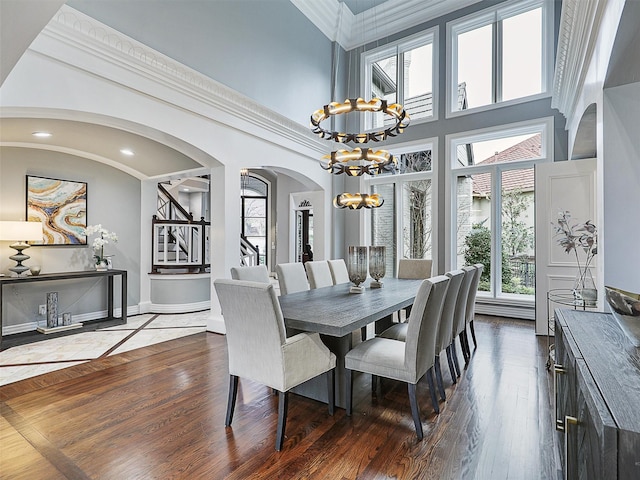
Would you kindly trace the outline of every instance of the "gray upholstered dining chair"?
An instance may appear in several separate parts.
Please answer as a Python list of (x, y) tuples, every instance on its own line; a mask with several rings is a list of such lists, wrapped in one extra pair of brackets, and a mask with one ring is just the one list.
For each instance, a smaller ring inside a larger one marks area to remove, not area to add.
[(466, 309), (471, 286), (477, 269), (473, 266), (466, 266), (461, 269), (465, 272), (460, 289), (454, 312), (454, 320), (452, 334), (453, 340), (451, 349), (454, 363), (459, 378), (461, 370), (459, 365), (455, 339), (458, 338), (465, 362), (468, 365), (467, 351), (465, 345), (466, 319)]
[(334, 285), (346, 283), (349, 283), (350, 281), (348, 270), (346, 263), (343, 259), (335, 259), (331, 260), (328, 260), (329, 267), (330, 269), (333, 282)]
[(269, 273), (265, 265), (259, 265), (255, 266), (251, 266), (231, 267), (231, 275), (232, 279), (240, 280), (253, 281), (264, 283), (270, 283)]
[(329, 265), (326, 261), (307, 261), (304, 265), (311, 290), (312, 289), (320, 288), (334, 285), (334, 284)]
[[(474, 265), (477, 270), (470, 288), (466, 309), (466, 323), (469, 327), (475, 348), (477, 348), (476, 338), (474, 325), (475, 307), (475, 303), (481, 276), (485, 265), (478, 263)], [(470, 350), (467, 351), (470, 357)], [(468, 345), (468, 338), (467, 343)]]
[(432, 277), (432, 259), (410, 259), (404, 258), (399, 260), (397, 277), (407, 279), (424, 279)]
[[(432, 259), (413, 259), (401, 258), (398, 262), (397, 278), (410, 279), (424, 279), (432, 277)], [(410, 306), (405, 309), (405, 317), (408, 318), (412, 307)], [(398, 321), (401, 321), (400, 315), (398, 311)]]
[(439, 414), (438, 400), (435, 392), (432, 371), (435, 355), (436, 333), (449, 281), (448, 277), (443, 275), (424, 280), (418, 290), (408, 324), (407, 338), (406, 342), (392, 339), (377, 337), (367, 340), (349, 351), (345, 357), (345, 367), (347, 388), (346, 403), (347, 416), (352, 414), (352, 370), (372, 374), (372, 385), (378, 376), (393, 379), (407, 383), (412, 414), (418, 439), (422, 440), (423, 432), (416, 392), (416, 383), (426, 375), (431, 395), (434, 411)]
[(284, 263), (276, 265), (276, 272), (280, 289), (280, 294), (284, 295), (310, 289), (305, 269), (303, 264), (299, 262), (292, 262), (290, 263)]
[[(456, 372), (453, 363), (451, 351), (451, 345), (453, 341), (452, 332), (455, 308), (464, 275), (464, 271), (460, 270), (454, 270), (444, 274), (450, 279), (438, 327), (436, 341), (434, 370), (438, 389), (442, 400), (446, 400), (446, 395), (443, 383), (440, 360), (440, 354), (444, 349), (446, 351), (449, 368), (453, 384), (457, 383)], [(395, 324), (383, 332), (380, 336), (384, 338), (390, 338), (403, 341), (406, 341), (408, 326), (408, 322)]]
[(276, 439), (276, 450), (281, 450), (285, 432), (289, 389), (322, 374), (327, 374), (328, 403), (329, 413), (333, 415), (334, 405), (334, 376), (336, 357), (322, 342), (318, 333), (300, 333), (291, 337), (286, 337), (284, 320), (273, 285), (256, 282), (238, 280), (218, 279), (214, 283), (222, 311), (226, 332), (228, 352), (230, 382), (225, 426), (231, 426), (236, 401), (239, 376), (266, 385), (279, 392), (278, 421)]

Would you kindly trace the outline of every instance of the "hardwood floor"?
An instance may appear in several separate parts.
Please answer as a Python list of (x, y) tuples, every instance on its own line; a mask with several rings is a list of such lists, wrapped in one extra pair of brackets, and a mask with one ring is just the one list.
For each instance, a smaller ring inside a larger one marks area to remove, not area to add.
[(224, 429), (228, 376), (224, 336), (202, 333), (105, 358), (0, 387), (0, 478), (5, 479), (246, 479), (383, 479), (560, 479), (549, 389), (551, 375), (545, 370), (546, 339), (535, 337), (532, 322), (477, 316), (475, 323), (479, 346), (456, 386), (451, 383), (445, 355), (441, 358), (447, 397), (438, 416), (434, 414), (425, 380), (417, 388), (426, 438), (420, 443), (416, 439), (405, 385), (385, 380), (377, 399), (371, 398), (369, 377), (355, 376), (354, 413), (349, 419), (339, 407), (333, 417), (328, 415), (326, 405), (291, 394), (283, 452), (274, 451), (278, 401), (269, 388), (241, 379), (232, 428)]

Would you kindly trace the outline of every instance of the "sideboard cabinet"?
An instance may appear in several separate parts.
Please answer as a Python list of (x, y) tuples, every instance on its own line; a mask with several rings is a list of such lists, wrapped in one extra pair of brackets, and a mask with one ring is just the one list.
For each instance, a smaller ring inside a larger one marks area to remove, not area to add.
[(571, 310), (557, 309), (555, 313), (556, 361), (554, 369), (556, 428), (560, 433), (561, 455), (565, 479), (640, 479), (640, 349), (633, 347), (610, 314)]

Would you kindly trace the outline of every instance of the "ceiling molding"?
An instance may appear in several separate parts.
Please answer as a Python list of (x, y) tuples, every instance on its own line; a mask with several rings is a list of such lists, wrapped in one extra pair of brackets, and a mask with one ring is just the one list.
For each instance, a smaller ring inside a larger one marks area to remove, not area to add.
[(451, 12), (479, 2), (481, 0), (388, 0), (381, 4), (355, 15), (342, 3), (337, 0), (312, 1), (307, 0), (290, 0), (328, 39), (336, 41), (347, 51), (366, 44), (392, 35), (412, 27), (429, 21)]
[[(85, 58), (94, 58), (85, 68), (79, 61), (73, 67), (86, 70), (90, 75), (95, 75), (96, 59), (107, 62), (118, 69), (123, 69), (145, 80), (151, 80), (170, 90), (194, 99), (199, 103), (222, 112), (211, 120), (245, 131), (288, 148), (290, 143), (321, 153), (326, 153), (327, 148), (308, 128), (262, 105), (232, 89), (105, 25), (65, 5), (44, 29), (42, 35), (64, 43), (65, 47), (82, 51), (83, 55), (74, 55), (74, 59)], [(58, 61), (69, 61), (59, 49), (41, 48), (37, 40), (29, 49)], [(173, 96), (176, 108), (191, 110), (188, 106), (180, 102)], [(108, 79), (130, 89), (121, 77)], [(207, 116), (202, 110), (194, 113)], [(162, 102), (169, 102), (167, 98), (161, 98)]]
[(553, 93), (551, 106), (558, 109), (567, 119), (572, 118), (581, 93), (599, 35), (600, 27), (608, 0), (563, 0), (562, 7), (555, 70), (553, 84)]

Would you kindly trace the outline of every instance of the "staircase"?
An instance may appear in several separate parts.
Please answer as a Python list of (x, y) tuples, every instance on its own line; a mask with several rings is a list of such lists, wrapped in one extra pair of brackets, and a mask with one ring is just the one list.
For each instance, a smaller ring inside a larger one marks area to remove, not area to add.
[(152, 220), (152, 273), (207, 273), (210, 269), (209, 241), (210, 223), (202, 218), (198, 221), (194, 220), (192, 215), (184, 209), (162, 184), (158, 184), (157, 211)]
[(243, 234), (241, 234), (240, 245), (240, 257), (242, 266), (253, 266), (258, 265), (259, 261), (259, 248), (251, 243)]

